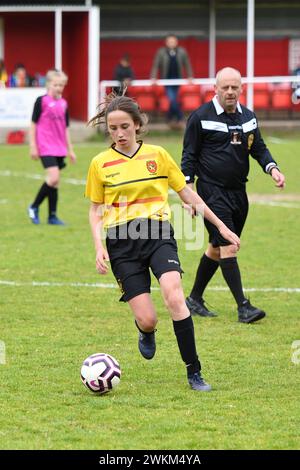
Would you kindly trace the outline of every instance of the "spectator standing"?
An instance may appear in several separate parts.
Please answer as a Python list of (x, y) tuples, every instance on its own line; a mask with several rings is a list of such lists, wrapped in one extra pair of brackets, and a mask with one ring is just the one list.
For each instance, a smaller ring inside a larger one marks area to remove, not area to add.
[[(194, 72), (193, 71), (187, 51), (178, 45), (178, 39), (176, 35), (170, 33), (165, 40), (165, 46), (158, 50), (155, 56), (151, 72), (151, 79), (155, 81), (159, 73), (161, 79), (175, 79), (184, 78), (184, 72), (191, 81)], [(178, 99), (178, 95), (180, 87), (177, 85), (167, 85), (165, 88), (170, 103), (168, 112), (167, 113), (167, 120), (171, 128), (184, 128), (184, 115), (181, 109)]]

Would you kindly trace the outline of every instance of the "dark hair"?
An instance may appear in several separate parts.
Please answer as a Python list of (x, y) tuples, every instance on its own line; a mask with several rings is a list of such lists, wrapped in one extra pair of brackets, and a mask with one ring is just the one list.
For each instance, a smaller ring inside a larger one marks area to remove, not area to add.
[(135, 132), (138, 134), (145, 132), (145, 128), (148, 121), (147, 114), (142, 113), (137, 102), (133, 99), (124, 95), (126, 91), (126, 88), (123, 92), (123, 95), (117, 95), (114, 91), (105, 97), (104, 102), (99, 104), (98, 108), (99, 112), (92, 118), (88, 121), (88, 125), (92, 125), (94, 127), (103, 124), (107, 127), (107, 116), (112, 112), (118, 110), (122, 111), (130, 115), (135, 124), (139, 124), (139, 129)]
[(120, 61), (121, 60), (127, 60), (125, 61), (130, 62), (130, 55), (128, 53), (124, 53), (121, 57)]
[(15, 69), (13, 70), (22, 69), (26, 69), (25, 65), (22, 63), (18, 63), (16, 64), (15, 65)]
[(176, 34), (172, 33), (168, 33), (168, 35), (167, 33), (165, 37), (166, 39), (170, 37), (174, 37), (174, 38), (178, 39), (178, 36)]

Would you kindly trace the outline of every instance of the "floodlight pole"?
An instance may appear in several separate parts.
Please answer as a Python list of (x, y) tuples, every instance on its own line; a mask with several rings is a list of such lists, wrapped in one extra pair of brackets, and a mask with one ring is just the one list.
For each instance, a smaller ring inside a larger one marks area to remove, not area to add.
[(100, 44), (99, 40), (100, 34), (100, 9), (97, 7), (93, 7), (89, 9), (89, 21), (88, 44), (88, 65), (89, 69), (88, 82), (89, 86), (88, 87), (88, 119), (91, 119), (95, 115), (97, 106), (99, 103), (99, 70)]
[(62, 10), (58, 8), (55, 11), (55, 63), (55, 67), (58, 71), (62, 69)]
[(255, 21), (255, 0), (248, 0), (247, 11), (247, 77), (248, 81), (247, 92), (247, 107), (253, 111), (253, 88), (254, 66), (254, 51)]
[(209, 78), (214, 78), (216, 74), (216, 7), (215, 0), (210, 0), (209, 23)]

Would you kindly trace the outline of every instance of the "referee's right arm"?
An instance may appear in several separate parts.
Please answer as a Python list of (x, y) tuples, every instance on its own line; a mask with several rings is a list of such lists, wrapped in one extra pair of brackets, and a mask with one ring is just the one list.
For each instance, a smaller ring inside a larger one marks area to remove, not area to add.
[(184, 136), (182, 158), (181, 163), (181, 167), (182, 171), (186, 178), (186, 183), (189, 184), (194, 182), (196, 171), (197, 162), (199, 158), (201, 150), (201, 133), (202, 129), (200, 120), (196, 113), (193, 113), (189, 118), (187, 124)]

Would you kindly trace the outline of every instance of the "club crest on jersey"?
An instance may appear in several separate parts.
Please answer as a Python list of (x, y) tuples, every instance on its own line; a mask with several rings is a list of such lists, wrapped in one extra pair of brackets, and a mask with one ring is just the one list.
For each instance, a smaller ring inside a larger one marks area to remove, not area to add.
[(146, 163), (147, 168), (150, 173), (152, 174), (156, 173), (157, 169), (157, 164), (155, 160), (148, 160)]

